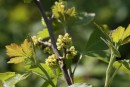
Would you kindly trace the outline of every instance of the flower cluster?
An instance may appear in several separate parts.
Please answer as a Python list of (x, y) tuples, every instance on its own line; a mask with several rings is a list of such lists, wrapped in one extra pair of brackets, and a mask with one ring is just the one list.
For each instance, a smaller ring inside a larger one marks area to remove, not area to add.
[(58, 62), (55, 54), (50, 55), (47, 59), (46, 58), (45, 64), (49, 66), (51, 68), (56, 68), (58, 66)]
[(58, 50), (61, 50), (63, 48), (67, 48), (71, 46), (72, 44), (72, 40), (69, 35), (67, 32), (64, 36), (60, 35), (59, 36), (57, 40), (57, 44), (56, 42)]
[(68, 33), (67, 32), (64, 36), (60, 35), (59, 36), (57, 40), (57, 44), (56, 42), (58, 50), (60, 50), (65, 49), (66, 51), (66, 57), (67, 59), (71, 59), (74, 58), (75, 55), (77, 55), (77, 51), (76, 51), (74, 46), (72, 46), (72, 40)]
[(77, 51), (76, 51), (74, 46), (71, 46), (69, 50), (68, 48), (67, 51), (66, 57), (67, 59), (71, 59), (74, 58), (75, 55), (77, 55)]
[(32, 35), (32, 39), (34, 43), (34, 45), (37, 45), (41, 40), (42, 42), (42, 38), (41, 37), (33, 36)]

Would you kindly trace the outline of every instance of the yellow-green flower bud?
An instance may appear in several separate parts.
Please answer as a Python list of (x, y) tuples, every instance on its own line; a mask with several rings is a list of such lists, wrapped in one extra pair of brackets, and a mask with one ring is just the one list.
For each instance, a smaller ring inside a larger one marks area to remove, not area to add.
[(59, 36), (57, 40), (57, 44), (56, 42), (58, 50), (61, 50), (62, 48), (66, 48), (70, 47), (71, 43), (72, 45), (72, 40), (68, 33), (67, 32), (64, 36), (60, 35)]
[(75, 58), (73, 57), (78, 54), (77, 53), (77, 52), (74, 47), (75, 46), (71, 46), (70, 49), (67, 50), (66, 58), (69, 59)]
[(42, 41), (42, 38), (36, 36), (32, 36), (32, 39), (34, 43), (35, 46), (36, 44), (37, 46), (38, 42)]
[(43, 51), (44, 53), (53, 54), (53, 50), (49, 47), (45, 47)]
[(46, 66), (47, 65), (51, 68), (57, 68), (58, 66), (58, 62), (56, 58), (56, 56), (57, 55), (53, 54), (52, 55), (48, 57), (45, 61)]

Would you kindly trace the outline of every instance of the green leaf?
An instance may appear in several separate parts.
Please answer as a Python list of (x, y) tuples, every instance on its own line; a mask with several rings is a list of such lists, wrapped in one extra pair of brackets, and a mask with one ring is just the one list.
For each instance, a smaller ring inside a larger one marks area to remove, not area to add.
[[(43, 84), (42, 87), (52, 87), (47, 79)], [(55, 85), (57, 84), (57, 78), (55, 78), (52, 80)]]
[(31, 3), (33, 1), (31, 0), (24, 0), (24, 3)]
[(107, 45), (111, 50), (115, 56), (120, 57), (121, 57), (120, 53), (116, 47), (109, 41), (107, 41), (102, 38), (102, 39)]
[(47, 28), (44, 28), (42, 31), (38, 32), (38, 37), (42, 38), (43, 39), (44, 39), (49, 37), (49, 33)]
[(0, 73), (0, 80), (3, 82), (8, 79), (14, 76), (15, 74), (15, 72), (6, 72), (4, 73)]
[(105, 37), (103, 33), (99, 30), (95, 30), (91, 35), (87, 43), (85, 50), (85, 55), (90, 56), (88, 57), (93, 57), (97, 58), (106, 62), (109, 62), (106, 60), (109, 55), (107, 50), (108, 48), (106, 44), (101, 40), (101, 37)]
[(98, 28), (104, 35), (107, 40), (111, 41), (111, 37), (109, 36), (110, 34), (110, 30), (107, 25), (105, 25), (99, 26), (98, 24), (94, 23)]
[(67, 87), (92, 87), (92, 85), (91, 84), (83, 83), (76, 83)]
[[(30, 71), (30, 70), (41, 75), (44, 75), (44, 72), (38, 67), (32, 67), (29, 65), (28, 65), (24, 67), (26, 68), (26, 69)], [(41, 63), (42, 67), (46, 70), (49, 76), (54, 77), (55, 75), (51, 69), (50, 68), (50, 67), (45, 64)]]
[(26, 79), (31, 73), (29, 72), (26, 73), (21, 75), (22, 74), (17, 74), (14, 76), (10, 78), (4, 82), (4, 87), (15, 87), (15, 84), (21, 81), (22, 80)]
[(95, 17), (95, 13), (91, 13), (83, 12), (79, 14), (77, 19), (76, 22), (74, 22), (75, 25), (80, 24), (87, 24), (91, 22), (94, 18)]
[(118, 68), (120, 65), (121, 64), (123, 65), (118, 69), (124, 71), (126, 73), (130, 74), (130, 65), (129, 60), (124, 60), (123, 62), (119, 61), (114, 62), (113, 66), (116, 68)]
[(86, 53), (93, 51), (97, 51), (106, 50), (108, 49), (107, 45), (101, 40), (101, 37), (105, 37), (104, 36), (99, 30), (95, 30), (91, 35), (88, 41), (85, 49)]

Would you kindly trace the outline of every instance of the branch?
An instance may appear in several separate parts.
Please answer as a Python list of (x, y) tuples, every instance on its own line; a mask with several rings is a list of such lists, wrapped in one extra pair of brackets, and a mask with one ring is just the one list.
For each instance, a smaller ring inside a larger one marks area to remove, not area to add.
[(68, 85), (71, 85), (72, 83), (69, 76), (66, 65), (64, 59), (61, 59), (61, 57), (59, 53), (57, 48), (56, 43), (53, 32), (52, 25), (52, 18), (51, 20), (47, 18), (47, 17), (44, 10), (42, 5), (40, 1), (41, 0), (34, 0), (36, 4), (42, 15), (42, 16), (44, 19), (48, 29), (51, 41), (51, 46), (53, 51), (56, 55), (58, 60), (62, 61), (61, 62), (60, 67), (63, 73), (64, 77), (65, 78)]

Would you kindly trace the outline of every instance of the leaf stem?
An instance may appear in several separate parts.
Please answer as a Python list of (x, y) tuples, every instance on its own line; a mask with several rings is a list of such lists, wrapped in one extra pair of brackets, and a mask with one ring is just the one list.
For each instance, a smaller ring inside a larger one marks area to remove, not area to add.
[(114, 55), (112, 51), (111, 50), (111, 55), (109, 63), (107, 68), (106, 73), (105, 86), (103, 87), (109, 87), (109, 84), (111, 76), (113, 64), (115, 60), (116, 57)]

